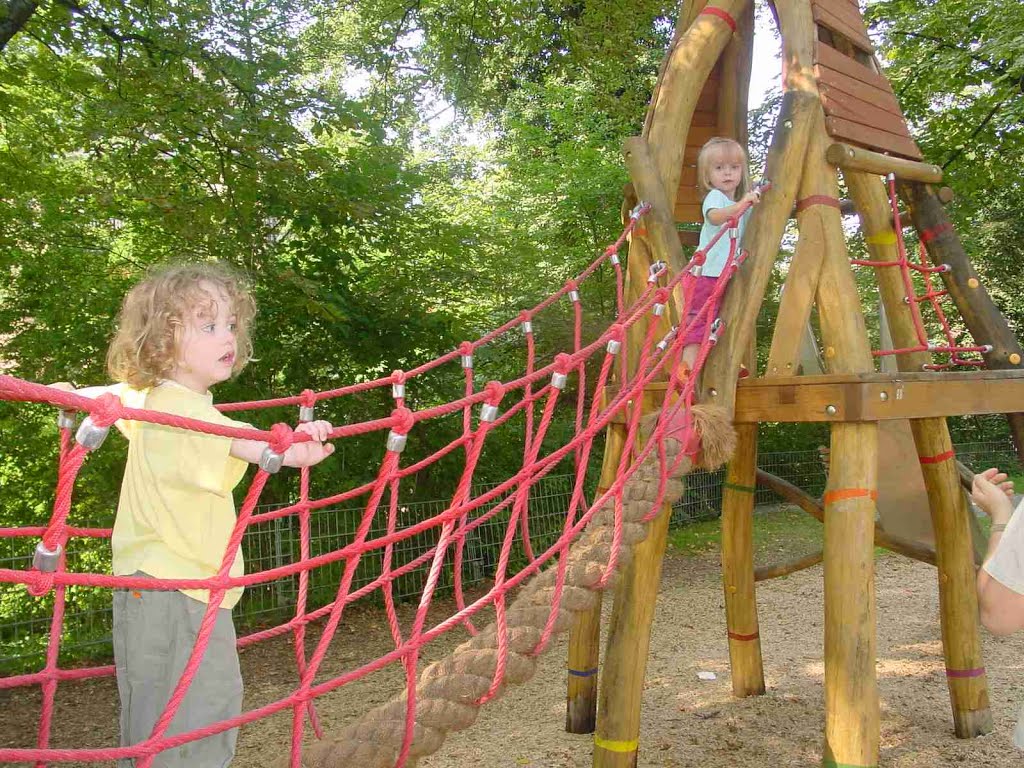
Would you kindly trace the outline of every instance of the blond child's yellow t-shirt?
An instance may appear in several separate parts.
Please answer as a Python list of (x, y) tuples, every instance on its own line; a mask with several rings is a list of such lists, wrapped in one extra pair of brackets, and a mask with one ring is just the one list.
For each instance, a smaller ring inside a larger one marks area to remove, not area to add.
[[(112, 537), (113, 575), (130, 575), (138, 571), (163, 579), (191, 579), (212, 577), (219, 571), (236, 518), (232, 491), (246, 471), (248, 463), (230, 455), (232, 439), (145, 422), (123, 420), (116, 425), (129, 441), (128, 455)], [(148, 390), (134, 390), (122, 383), (106, 390), (117, 394), (125, 406), (158, 411), (227, 426), (242, 427), (250, 426), (227, 418), (213, 407), (211, 393), (200, 394), (168, 380)], [(219, 607), (230, 609), (239, 601), (244, 588), (238, 587), (228, 590)], [(234, 578), (245, 574), (240, 547), (229, 570)], [(185, 595), (209, 603), (208, 590), (181, 590)]]

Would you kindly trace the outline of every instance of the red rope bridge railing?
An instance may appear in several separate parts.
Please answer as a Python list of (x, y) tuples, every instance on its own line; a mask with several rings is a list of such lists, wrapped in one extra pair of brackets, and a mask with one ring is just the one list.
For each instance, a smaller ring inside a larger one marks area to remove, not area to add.
[[(932, 267), (926, 264), (925, 245), (928, 240), (936, 236), (937, 232), (922, 232), (916, 261), (908, 257), (899, 208), (894, 175), (890, 175), (887, 180), (898, 258), (894, 261), (851, 260), (851, 264), (877, 268), (894, 267), (900, 270), (904, 291), (904, 300), (909, 306), (917, 344), (906, 348), (873, 351), (874, 356), (884, 356), (924, 352), (950, 355), (948, 361), (940, 364), (928, 363), (921, 366), (926, 370), (942, 370), (957, 366), (984, 366), (984, 360), (979, 357), (965, 357), (964, 354), (986, 354), (992, 351), (992, 345), (971, 346), (959, 345), (939, 299), (949, 294), (946, 289), (936, 289), (933, 279), (934, 275), (950, 271), (951, 267), (947, 263)], [(931, 343), (921, 312), (920, 304), (925, 302), (929, 305), (941, 329), (945, 343)], [(913, 276), (914, 271), (921, 275), (925, 284), (925, 293), (918, 295), (915, 291)]]
[[(61, 408), (59, 468), (52, 514), (47, 525), (0, 529), (0, 537), (39, 539), (31, 570), (0, 569), (0, 583), (22, 584), (36, 597), (54, 592), (54, 606), (44, 668), (33, 673), (0, 678), (0, 688), (41, 685), (42, 703), (35, 748), (0, 748), (0, 762), (102, 761), (134, 757), (139, 768), (148, 768), (159, 752), (290, 709), (293, 723), (289, 763), (299, 767), (307, 720), (317, 738), (323, 737), (315, 706), (316, 698), (393, 663), (405, 668), (405, 730), (394, 765), (407, 765), (417, 724), (417, 682), (422, 647), (457, 626), (476, 634), (473, 620), (485, 608), (494, 607), (499, 658), (488, 690), (474, 702), (477, 706), (496, 696), (506, 678), (509, 647), (507, 604), (509, 594), (548, 564), (555, 570), (555, 585), (547, 619), (532, 654), (539, 654), (554, 636), (570, 547), (601, 509), (613, 509), (613, 533), (606, 566), (596, 588), (605, 587), (622, 555), (624, 492), (641, 463), (655, 461), (658, 493), (642, 519), (649, 520), (660, 510), (669, 478), (699, 450), (692, 413), (696, 376), (681, 374), (682, 339), (691, 328), (667, 328), (663, 315), (677, 286), (686, 304), (692, 299), (694, 268), (703, 262), (706, 249), (697, 253), (686, 270), (670, 279), (664, 263), (653, 264), (647, 284), (630, 306), (623, 304), (623, 273), (617, 253), (648, 206), (635, 207), (621, 236), (581, 273), (541, 303), (493, 331), (411, 371), (324, 392), (305, 391), (297, 396), (219, 406), (224, 411), (299, 405), (301, 422), (312, 420), (315, 403), (389, 385), (396, 405), (390, 416), (333, 428), (332, 440), (388, 430), (384, 454), (375, 478), (342, 493), (312, 499), (309, 468), (301, 469), (297, 501), (285, 507), (258, 514), (255, 507), (277, 459), (293, 442), (310, 439), (281, 422), (268, 431), (226, 427), (153, 411), (126, 407), (111, 393), (92, 399), (8, 376), (0, 376), (0, 400), (51, 403)], [(77, 538), (109, 538), (111, 530), (73, 526), (70, 521), (75, 480), (90, 451), (99, 447), (110, 426), (122, 418), (235, 438), (265, 441), (270, 447), (242, 502), (219, 569), (212, 578), (166, 580), (66, 570), (67, 542)], [(210, 599), (186, 668), (147, 740), (129, 747), (66, 749), (50, 747), (58, 683), (114, 674), (111, 666), (63, 669), (58, 664), (67, 588), (209, 590)], [(294, 646), (298, 684), (290, 695), (226, 721), (175, 735), (167, 732), (206, 650), (220, 600), (228, 589), (266, 583), (295, 575), (299, 578), (295, 615), (284, 624), (240, 638), (239, 648), (290, 633)], [(332, 679), (316, 680), (348, 605), (380, 589), (395, 650)], [(615, 482), (588, 505), (583, 484), (596, 437), (616, 418), (627, 421), (627, 445), (637, 446), (645, 387), (656, 379), (669, 379), (665, 405), (645, 446), (623, 452)], [(401, 483), (443, 457), (461, 448), (465, 464), (450, 504), (442, 513), (402, 528), (398, 524)], [(293, 516), (298, 519), (300, 550), (296, 563), (231, 578), (229, 570), (248, 528), (258, 523)], [(574, 485), (560, 538), (543, 552), (535, 553), (530, 542), (528, 504), (531, 487), (566, 458), (574, 463)], [(484, 447), (493, 432), (522, 411), (527, 426), (520, 471), (477, 497), (469, 491)], [(469, 603), (459, 576), (467, 534), (504, 511), (508, 515), (492, 588)], [(473, 352), (516, 328), (525, 333), (526, 373), (511, 382), (491, 381), (478, 391), (473, 376)], [(615, 269), (617, 320), (595, 340), (583, 344), (580, 285), (606, 264)], [(310, 512), (358, 498), (366, 501), (352, 541), (336, 551), (311, 557)], [(531, 326), (538, 313), (566, 297), (573, 304), (573, 350), (538, 368)], [(466, 387), (462, 398), (415, 412), (406, 406), (406, 388), (417, 376), (459, 359)], [(722, 327), (715, 314), (722, 294), (741, 262), (733, 219), (724, 225), (715, 240), (730, 232), (730, 263), (717, 281), (713, 294), (691, 324), (705, 331), (694, 370), (699, 373)], [(462, 416), (462, 434), (429, 456), (405, 467), (400, 462), (407, 435), (416, 425), (459, 412)], [(541, 450), (569, 375), (578, 376), (574, 436), (544, 456)], [(402, 630), (391, 585), (402, 575), (423, 566), (429, 570), (411, 627)], [(313, 611), (306, 606), (310, 571), (335, 563), (344, 564), (334, 601)], [(453, 564), (456, 613), (435, 626), (427, 627), (427, 618), (444, 566)], [(427, 530), (438, 530), (437, 543), (409, 562), (394, 566), (395, 545)], [(369, 552), (382, 553), (380, 576), (359, 589), (351, 588), (360, 559)], [(618, 388), (605, 405), (595, 396), (586, 406), (586, 362), (600, 363), (594, 387), (600, 392), (616, 377)], [(642, 329), (643, 340), (635, 360), (626, 361), (622, 343), (631, 328)], [(518, 538), (527, 564), (516, 573), (509, 573), (510, 555)], [(306, 646), (306, 628), (315, 620), (325, 623), (311, 654)], [(385, 535), (371, 538), (371, 526), (380, 515), (386, 518)], [(672, 458), (664, 443), (669, 435), (685, 448)], [(74, 409), (87, 414), (73, 439)], [(499, 411), (513, 393), (517, 401)]]

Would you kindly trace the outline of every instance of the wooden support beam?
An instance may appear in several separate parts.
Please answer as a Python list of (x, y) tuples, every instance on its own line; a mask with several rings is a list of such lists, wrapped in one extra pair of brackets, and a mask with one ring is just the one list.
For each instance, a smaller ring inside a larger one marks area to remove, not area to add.
[(765, 686), (754, 583), (753, 541), (752, 537), (758, 425), (745, 425), (737, 429), (738, 444), (733, 457), (729, 463), (723, 488), (721, 549), (723, 583), (725, 598), (727, 629), (733, 696), (740, 697), (764, 694)]
[(861, 422), (999, 413), (1024, 402), (1024, 372), (1008, 371), (882, 373), (765, 378), (740, 382), (737, 391), (735, 422), (740, 423), (775, 422)]
[[(756, 475), (757, 484), (770, 489), (786, 501), (790, 502), (809, 514), (820, 522), (824, 523), (824, 508), (820, 499), (816, 499), (801, 489), (785, 480), (758, 468)], [(912, 559), (932, 565), (936, 565), (935, 551), (920, 544), (888, 535), (876, 522), (874, 530), (874, 542), (876, 546), (884, 548)]]
[[(876, 673), (876, 620), (874, 578), (874, 545), (878, 460), (877, 424), (837, 423), (831, 427), (831, 462), (827, 489), (824, 496), (825, 690), (825, 731), (823, 765), (876, 766), (879, 750), (879, 708)], [(820, 109), (812, 131), (799, 198), (808, 202), (807, 213), (819, 219), (824, 238), (824, 256), (817, 288), (817, 301), (826, 370), (833, 373), (861, 373), (874, 371), (858, 292), (850, 267), (838, 201), (838, 183), (834, 168), (824, 160), (829, 140), (822, 126)]]
[(633, 187), (640, 199), (650, 204), (651, 208), (643, 217), (648, 239), (655, 258), (667, 263), (674, 275), (682, 271), (686, 263), (663, 182), (659, 175), (646, 140), (641, 137), (630, 137), (625, 140), (623, 147), (623, 156), (632, 181)]
[[(567, 692), (565, 730), (570, 733), (592, 733), (595, 729), (598, 698), (598, 671), (600, 655), (600, 630), (603, 594), (598, 592), (594, 606), (588, 611), (575, 614), (573, 624), (570, 629), (567, 665)], [(614, 483), (625, 444), (627, 432), (625, 424), (612, 423), (607, 427), (606, 442), (597, 491), (599, 497)]]
[[(943, 646), (956, 736), (967, 738), (987, 733), (993, 727), (982, 660), (970, 519), (971, 514), (960, 486), (960, 478), (945, 417), (935, 416), (910, 420), (928, 496), (936, 547)], [(883, 186), (877, 177), (863, 171), (853, 171), (843, 174), (861, 213), (862, 226), (872, 260), (886, 261), (897, 258), (895, 236), (889, 216), (891, 208)], [(898, 277), (882, 269), (878, 277), (893, 342), (899, 348), (916, 342), (916, 334)], [(930, 356), (926, 353), (897, 355), (897, 365), (901, 370), (916, 371)], [(969, 397), (964, 392), (959, 400)]]
[(799, 236), (783, 289), (781, 302), (774, 327), (770, 351), (765, 375), (769, 377), (782, 376), (792, 376), (798, 374), (801, 346), (814, 301), (824, 253), (824, 234), (820, 227), (820, 220), (805, 210), (798, 215)]
[[(656, 167), (665, 187), (668, 200), (674, 207), (688, 132), (701, 88), (733, 34), (733, 30), (722, 17), (708, 13), (697, 13), (676, 46), (670, 51), (657, 91), (653, 97), (645, 135), (653, 149)], [(750, 0), (716, 0), (707, 4), (707, 9), (714, 8), (735, 19), (743, 15)]]
[(845, 171), (859, 171), (879, 175), (895, 174), (898, 179), (931, 183), (939, 183), (942, 179), (943, 173), (941, 167), (883, 154), (844, 143), (834, 143), (827, 149), (826, 157), (829, 162), (840, 167)]
[[(595, 735), (593, 768), (629, 768), (636, 765), (641, 704), (651, 628), (671, 512), (667, 505), (651, 524), (647, 538), (637, 546), (632, 560), (617, 581), (606, 656), (601, 678), (600, 703)], [(723, 16), (735, 19), (743, 13), (751, 0), (715, 0), (707, 5), (723, 14), (699, 13), (700, 0), (686, 5), (680, 18), (693, 19), (668, 55), (645, 124), (644, 135), (650, 145), (657, 174), (661, 180), (669, 207), (674, 208), (691, 123), (703, 86), (734, 31)], [(642, 238), (631, 238), (628, 265), (627, 301), (644, 290), (651, 254)], [(635, 370), (643, 329), (627, 334), (629, 370)]]
[(781, 577), (812, 567), (822, 562), (824, 557), (823, 551), (819, 551), (785, 563), (757, 567), (754, 573), (755, 583)]

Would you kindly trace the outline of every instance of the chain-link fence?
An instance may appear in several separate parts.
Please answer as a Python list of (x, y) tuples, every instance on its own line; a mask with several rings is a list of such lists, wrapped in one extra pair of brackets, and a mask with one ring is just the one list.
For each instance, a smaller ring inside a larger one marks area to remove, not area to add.
[[(26, 600), (23, 586), (0, 585), (0, 675), (38, 669), (42, 666), (52, 610), (52, 595), (38, 600)], [(69, 588), (61, 651), (62, 665), (110, 657), (110, 590)], [(528, 520), (532, 549), (538, 554), (559, 539), (572, 489), (572, 475), (543, 477), (530, 491)], [(252, 525), (242, 544), (248, 572), (262, 571), (291, 564), (300, 558), (298, 521), (293, 517)], [(240, 629), (251, 630), (280, 623), (292, 615), (297, 597), (298, 575), (247, 588), (234, 616)], [(465, 541), (462, 580), (468, 586), (479, 584), (493, 575), (509, 514), (506, 509), (472, 531)], [(696, 471), (687, 477), (685, 494), (673, 508), (674, 527), (720, 515), (724, 470), (713, 472)], [(760, 454), (758, 466), (819, 497), (827, 477), (818, 450)], [(334, 552), (351, 542), (363, 511), (362, 507), (318, 509), (310, 514), (311, 556)], [(958, 443), (957, 457), (970, 467), (1019, 467), (1011, 442)], [(310, 609), (333, 601), (344, 565), (342, 560), (311, 571), (308, 604)], [(395, 544), (392, 556), (392, 571), (410, 562), (437, 544), (438, 528), (434, 527)], [(107, 555), (96, 549), (107, 542), (92, 542), (93, 546), (67, 550), (69, 571), (102, 571)], [(429, 561), (397, 578), (392, 585), (397, 600), (417, 599), (423, 588)], [(23, 539), (0, 539), (0, 568), (26, 569), (32, 559)], [(403, 504), (399, 510), (398, 528), (440, 514), (449, 502), (438, 500)], [(364, 554), (355, 573), (352, 590), (370, 583), (380, 575), (382, 551)], [(451, 590), (454, 581), (450, 557), (438, 583), (439, 594)], [(757, 505), (771, 505), (781, 501), (771, 490), (759, 488), (756, 497)], [(512, 573), (527, 562), (521, 546), (516, 546), (509, 568)], [(385, 535), (383, 517), (370, 531), (370, 539)], [(378, 589), (364, 599), (380, 601)], [(474, 495), (481, 495), (487, 488), (473, 488)], [(474, 511), (475, 518), (486, 510)]]

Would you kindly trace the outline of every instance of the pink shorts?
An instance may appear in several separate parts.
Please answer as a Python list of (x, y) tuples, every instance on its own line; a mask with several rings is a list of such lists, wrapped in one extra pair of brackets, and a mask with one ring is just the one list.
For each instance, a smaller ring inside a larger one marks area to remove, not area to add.
[[(691, 326), (703, 307), (707, 304), (714, 290), (718, 280), (717, 276), (713, 277), (697, 276), (695, 280), (692, 297), (685, 309), (685, 315), (683, 323), (684, 330)], [(684, 333), (684, 346), (702, 344), (707, 337), (710, 325), (715, 319), (717, 312), (717, 307), (713, 305), (697, 324)]]

